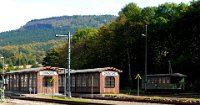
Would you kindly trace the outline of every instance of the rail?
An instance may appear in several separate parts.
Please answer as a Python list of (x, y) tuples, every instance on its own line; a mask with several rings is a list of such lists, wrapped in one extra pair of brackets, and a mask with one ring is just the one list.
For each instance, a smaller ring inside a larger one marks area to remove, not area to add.
[(105, 104), (101, 103), (87, 102), (77, 102), (73, 101), (59, 100), (50, 99), (42, 98), (29, 97), (19, 96), (9, 96), (9, 98), (14, 99), (24, 100), (35, 101), (43, 102), (54, 103), (63, 104), (67, 105), (65, 104), (70, 105), (113, 105), (111, 104)]

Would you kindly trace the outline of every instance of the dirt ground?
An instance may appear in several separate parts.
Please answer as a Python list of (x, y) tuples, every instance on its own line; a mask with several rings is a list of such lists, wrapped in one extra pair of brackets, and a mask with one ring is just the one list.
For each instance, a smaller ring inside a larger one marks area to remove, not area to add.
[[(0, 103), (0, 105), (62, 105), (64, 104), (49, 103), (44, 102), (30, 101), (24, 100), (12, 99), (8, 99), (4, 102)], [(85, 99), (91, 102), (100, 103), (104, 103), (116, 105), (168, 105), (166, 104), (151, 103), (145, 103), (131, 102), (116, 101), (101, 100), (97, 100)]]
[(13, 103), (0, 103), (0, 105), (16, 105)]
[(29, 101), (25, 100), (11, 99), (7, 99), (5, 102), (1, 102), (0, 105), (64, 105), (62, 104), (48, 103), (43, 102)]

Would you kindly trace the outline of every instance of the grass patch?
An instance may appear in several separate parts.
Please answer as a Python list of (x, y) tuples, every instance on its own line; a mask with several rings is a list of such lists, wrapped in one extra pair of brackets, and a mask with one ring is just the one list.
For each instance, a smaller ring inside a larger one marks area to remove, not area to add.
[(40, 95), (41, 98), (51, 99), (56, 100), (66, 101), (79, 102), (88, 102), (90, 101), (80, 98), (72, 98), (74, 97), (70, 98), (66, 97), (68, 98), (54, 96), (52, 97), (53, 96), (44, 95)]
[(200, 97), (183, 97), (175, 96), (171, 95), (173, 96), (166, 95), (168, 96), (162, 95), (164, 96), (160, 95), (162, 96), (156, 95), (141, 95), (139, 96), (135, 95), (125, 94), (121, 93), (123, 94), (103, 94), (103, 96), (108, 97), (116, 97), (120, 98), (121, 97), (134, 98), (143, 99), (147, 98), (154, 99), (165, 99), (180, 100), (187, 100), (196, 101), (200, 101)]
[[(126, 97), (129, 98), (144, 99), (163, 99), (178, 100), (182, 101), (187, 100), (196, 101), (200, 101), (200, 97), (183, 97), (175, 96), (171, 95), (173, 96), (166, 95), (168, 96), (162, 95), (144, 95), (138, 96), (134, 95), (124, 94), (120, 93), (122, 94), (100, 94), (104, 97), (112, 97), (123, 98), (121, 97), (126, 98)], [(56, 96), (54, 97), (47, 95), (39, 95), (39, 97), (49, 99), (60, 100), (65, 101), (80, 102), (84, 102), (88, 103), (86, 102), (91, 102), (90, 99), (74, 98), (75, 97), (70, 98), (66, 97), (68, 98), (60, 97)]]

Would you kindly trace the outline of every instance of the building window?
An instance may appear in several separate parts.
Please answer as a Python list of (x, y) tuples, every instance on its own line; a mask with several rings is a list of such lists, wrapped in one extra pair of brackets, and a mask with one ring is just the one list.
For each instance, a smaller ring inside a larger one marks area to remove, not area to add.
[(75, 79), (75, 75), (71, 76), (71, 87), (75, 87), (75, 81), (76, 83)]
[(81, 74), (77, 75), (77, 87), (81, 87), (81, 75), (79, 75)]
[(162, 83), (162, 77), (161, 76), (158, 80), (158, 83)]
[(51, 77), (44, 77), (43, 80), (43, 87), (52, 87), (53, 85), (53, 78)]
[(36, 85), (37, 81), (36, 74), (32, 74), (32, 83), (34, 88), (36, 88), (37, 84)]
[[(24, 81), (23, 83), (24, 80), (23, 75), (20, 75), (21, 81), (21, 87), (24, 87)], [(13, 82), (14, 82), (14, 81), (13, 80)]]
[(29, 88), (32, 87), (32, 76), (33, 75), (29, 74)]
[(81, 78), (82, 82), (82, 87), (86, 87), (86, 77), (84, 73), (82, 76), (82, 80)]
[(109, 77), (105, 77), (105, 87), (108, 88), (114, 88), (115, 86), (115, 78), (112, 76), (107, 76)]
[(94, 87), (99, 87), (99, 78), (100, 78), (98, 73), (95, 73), (94, 76), (93, 81)]
[(170, 78), (168, 76), (166, 79), (166, 83), (170, 83)]
[(61, 76), (59, 76), (59, 87), (63, 87), (64, 85), (64, 78), (61, 74)]
[(28, 78), (27, 74), (24, 74), (24, 87), (27, 87), (28, 85)]

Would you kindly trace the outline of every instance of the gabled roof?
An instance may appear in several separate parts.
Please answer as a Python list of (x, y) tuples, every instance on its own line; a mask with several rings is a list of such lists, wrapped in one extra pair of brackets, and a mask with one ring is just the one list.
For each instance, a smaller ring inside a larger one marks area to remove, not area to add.
[(179, 73), (173, 73), (171, 74), (148, 74), (147, 76), (151, 77), (149, 76), (153, 77), (154, 75), (154, 77), (163, 76), (167, 76), (180, 77), (188, 77), (186, 75)]
[(11, 72), (6, 72), (6, 74), (16, 73), (20, 73), (31, 72), (36, 72), (46, 70), (60, 70), (56, 67), (52, 67), (48, 66), (49, 67), (42, 67), (32, 68), (20, 70), (10, 71)]
[(0, 76), (1, 75), (5, 74), (5, 72), (0, 72)]
[[(105, 68), (100, 68), (88, 69), (76, 70), (72, 70), (71, 68), (70, 73), (74, 74), (72, 73), (85, 73), (94, 72), (98, 72), (109, 71), (109, 70), (118, 72), (122, 72), (122, 70), (117, 69), (113, 67), (103, 67)], [(62, 71), (58, 74), (64, 74), (64, 68), (63, 71)], [(68, 73), (68, 71), (66, 68), (66, 73)]]

